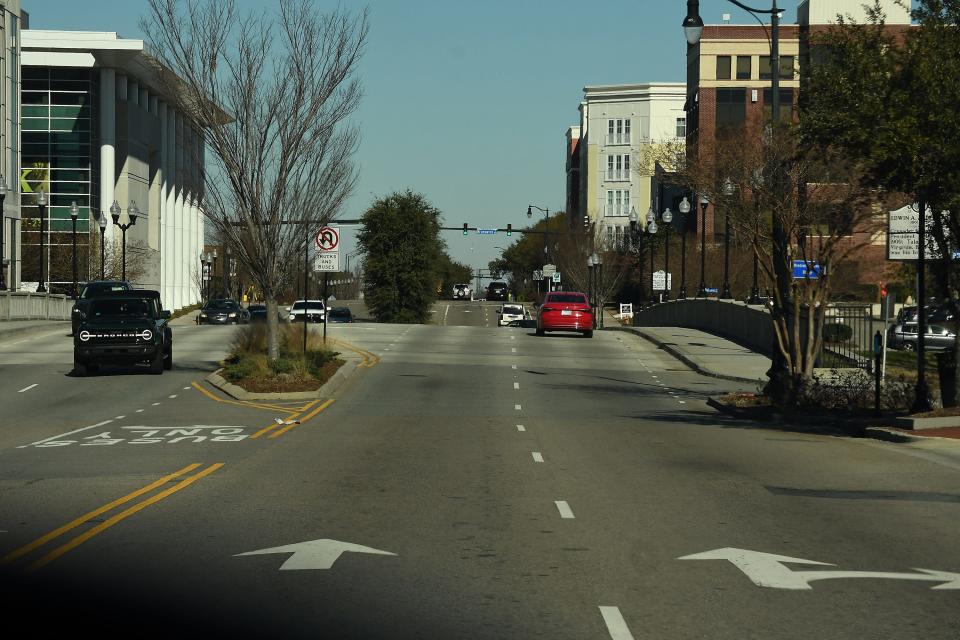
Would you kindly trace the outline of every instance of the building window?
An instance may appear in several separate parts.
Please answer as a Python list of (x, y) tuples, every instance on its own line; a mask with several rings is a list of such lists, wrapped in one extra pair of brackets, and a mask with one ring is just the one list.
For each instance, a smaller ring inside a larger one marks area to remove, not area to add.
[(676, 137), (681, 138), (686, 138), (686, 117), (681, 117), (676, 119)]
[(605, 212), (605, 216), (610, 217), (617, 217), (629, 215), (630, 207), (630, 193), (629, 189), (616, 189), (607, 191), (607, 206)]
[[(780, 119), (784, 122), (792, 122), (794, 114), (793, 89), (787, 88), (779, 90), (780, 104)], [(772, 89), (765, 89), (763, 92), (763, 102), (764, 118), (767, 122), (772, 119), (772, 100), (773, 94)]]
[(606, 179), (610, 181), (630, 180), (630, 154), (612, 154), (607, 156), (607, 170)]
[(716, 128), (719, 133), (725, 130), (738, 129), (742, 128), (746, 119), (746, 89), (740, 88), (721, 88), (717, 90), (716, 119)]
[(631, 140), (631, 119), (610, 119), (608, 122), (608, 131), (607, 144), (630, 144)]
[(719, 80), (731, 80), (731, 56), (716, 56), (717, 65), (716, 78)]
[[(780, 79), (791, 80), (795, 79), (795, 56), (780, 56)], [(770, 56), (761, 56), (759, 62), (759, 79), (768, 80), (772, 79)]]
[(748, 56), (737, 56), (737, 74), (736, 76), (737, 80), (747, 80), (751, 79), (752, 63), (752, 57)]

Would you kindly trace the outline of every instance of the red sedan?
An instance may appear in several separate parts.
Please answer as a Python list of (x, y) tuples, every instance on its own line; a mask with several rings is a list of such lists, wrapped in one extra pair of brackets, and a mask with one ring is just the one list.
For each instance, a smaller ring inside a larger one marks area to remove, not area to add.
[(594, 322), (592, 310), (585, 294), (577, 292), (548, 292), (538, 311), (536, 335), (541, 336), (548, 331), (577, 331), (583, 333), (584, 337), (592, 338)]

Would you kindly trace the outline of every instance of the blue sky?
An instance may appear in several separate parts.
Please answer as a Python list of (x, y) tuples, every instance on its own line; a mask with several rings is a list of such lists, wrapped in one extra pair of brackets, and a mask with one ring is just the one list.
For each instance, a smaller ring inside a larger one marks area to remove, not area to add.
[[(368, 49), (359, 71), (366, 94), (354, 120), (363, 134), (357, 161), (361, 172), (358, 188), (341, 217), (358, 217), (375, 197), (406, 188), (421, 192), (441, 210), (448, 226), (500, 227), (525, 225), (528, 203), (559, 211), (564, 205), (564, 135), (567, 127), (578, 123), (578, 107), (584, 85), (685, 80), (685, 42), (679, 25), (686, 12), (686, 0), (599, 0), (589, 3), (565, 0), (370, 0), (371, 26)], [(22, 7), (31, 14), (31, 28), (114, 31), (125, 37), (144, 38), (137, 24), (147, 5), (139, 0), (22, 0)], [(485, 267), (509, 241), (504, 235), (463, 237), (458, 231), (445, 233), (452, 257), (476, 267)], [(745, 22), (750, 18), (724, 0), (701, 0), (701, 13), (707, 23), (720, 23), (722, 13), (732, 13), (734, 22)], [(264, 9), (275, 5), (268, 0), (236, 0), (241, 8)], [(787, 22), (795, 22), (795, 0), (785, 0)], [(343, 228), (345, 248), (352, 249), (353, 228)], [(335, 7), (336, 1), (316, 0), (319, 7)], [(362, 8), (363, 3), (345, 0), (343, 6)]]

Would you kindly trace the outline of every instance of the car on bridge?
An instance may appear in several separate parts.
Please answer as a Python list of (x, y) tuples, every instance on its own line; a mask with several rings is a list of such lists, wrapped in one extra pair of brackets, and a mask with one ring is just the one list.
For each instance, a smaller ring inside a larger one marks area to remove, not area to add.
[(593, 312), (586, 295), (580, 292), (561, 292), (546, 292), (543, 302), (538, 308), (537, 319), (536, 335), (542, 336), (549, 331), (573, 331), (580, 332), (585, 338), (592, 338), (593, 334), (594, 320)]
[(111, 281), (92, 281), (85, 284), (73, 306), (71, 316), (72, 334), (75, 334), (81, 321), (85, 318), (91, 302), (94, 298), (104, 295), (128, 291), (133, 288), (129, 282), (125, 281)]
[(508, 297), (508, 287), (506, 282), (498, 281), (494, 281), (489, 284), (487, 289), (486, 300), (491, 301), (506, 301)]
[(452, 299), (456, 300), (460, 299), (464, 299), (468, 300), (471, 299), (472, 293), (472, 289), (469, 284), (462, 283), (458, 284), (454, 284), (452, 294)]
[(161, 309), (159, 292), (151, 290), (130, 290), (92, 299), (85, 317), (80, 323), (74, 338), (74, 375), (81, 376), (98, 372), (102, 365), (134, 366), (140, 364), (147, 364), (152, 374), (161, 374), (165, 370), (171, 370), (173, 361), (172, 332), (169, 326), (170, 311)]

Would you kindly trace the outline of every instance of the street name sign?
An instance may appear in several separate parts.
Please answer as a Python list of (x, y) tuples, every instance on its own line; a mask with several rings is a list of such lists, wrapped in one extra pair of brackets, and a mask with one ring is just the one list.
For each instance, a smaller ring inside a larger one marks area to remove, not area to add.
[(236, 556), (243, 556), (288, 553), (292, 555), (280, 566), (279, 570), (325, 570), (330, 569), (343, 553), (348, 552), (395, 556), (394, 553), (356, 544), (329, 539), (320, 539), (309, 541), (236, 554)]
[(480, 235), (493, 235), (497, 233), (497, 229), (479, 229), (478, 227), (477, 232)]
[(792, 265), (792, 269), (793, 279), (810, 279), (814, 280), (818, 279), (822, 271), (821, 264), (812, 261), (808, 262), (803, 260), (793, 260)]
[(738, 568), (757, 586), (788, 590), (811, 590), (810, 582), (827, 579), (851, 579), (855, 578), (913, 580), (936, 582), (932, 589), (937, 590), (960, 590), (960, 573), (916, 568), (911, 572), (882, 572), (860, 571), (818, 570), (792, 570), (784, 563), (823, 566), (835, 566), (828, 563), (736, 548), (723, 548), (681, 557), (678, 560), (726, 560)]

